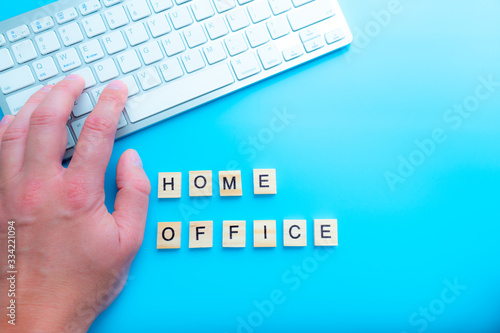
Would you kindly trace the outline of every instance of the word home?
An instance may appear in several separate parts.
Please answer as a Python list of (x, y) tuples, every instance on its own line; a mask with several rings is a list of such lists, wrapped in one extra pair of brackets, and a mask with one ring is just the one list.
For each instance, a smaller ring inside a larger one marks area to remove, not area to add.
[[(180, 198), (182, 193), (182, 172), (160, 172), (158, 182), (158, 198)], [(206, 196), (213, 196), (213, 182), (211, 169), (205, 171), (189, 171), (189, 196), (193, 197)], [(271, 195), (277, 193), (276, 178), (276, 169), (253, 169), (254, 194), (259, 195)], [(219, 171), (218, 183), (220, 196), (242, 196), (243, 192), (242, 188), (241, 171), (236, 170), (232, 171)]]
[[(244, 248), (246, 245), (247, 234), (246, 229), (246, 221), (242, 220), (225, 220), (222, 224), (222, 247), (227, 248)], [(209, 248), (213, 247), (213, 234), (214, 228), (213, 221), (191, 221), (189, 225), (189, 248)], [(159, 222), (157, 233), (157, 249), (177, 249), (181, 248), (182, 222)], [(303, 247), (307, 246), (307, 220), (283, 220), (283, 246), (288, 247)], [(337, 219), (314, 219), (314, 246), (337, 246), (338, 242)], [(277, 241), (276, 220), (253, 220), (253, 247), (276, 247)]]

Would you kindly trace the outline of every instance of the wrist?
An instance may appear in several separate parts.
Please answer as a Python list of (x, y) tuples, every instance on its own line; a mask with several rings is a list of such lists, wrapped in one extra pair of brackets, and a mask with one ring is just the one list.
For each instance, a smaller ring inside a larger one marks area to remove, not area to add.
[(71, 306), (62, 306), (62, 304), (24, 304), (20, 302), (16, 306), (16, 316), (15, 325), (11, 325), (4, 319), (0, 325), (0, 331), (5, 332), (24, 332), (28, 333), (45, 332), (78, 333), (83, 332), (87, 332), (91, 324), (96, 317), (95, 312), (83, 309), (79, 309)]

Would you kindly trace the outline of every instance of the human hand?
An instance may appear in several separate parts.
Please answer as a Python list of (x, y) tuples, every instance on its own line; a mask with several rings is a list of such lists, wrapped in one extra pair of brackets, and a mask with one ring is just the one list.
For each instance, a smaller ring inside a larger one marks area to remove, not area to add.
[(114, 299), (123, 288), (130, 265), (142, 242), (147, 212), (150, 185), (138, 154), (132, 149), (123, 153), (117, 165), (116, 180), (118, 189), (113, 214), (109, 213), (104, 204), (104, 176), (111, 154), (117, 125), (127, 98), (126, 84), (115, 80), (104, 89), (96, 106), (85, 122), (72, 159), (67, 169), (61, 165), (66, 146), (66, 123), (74, 103), (84, 88), (84, 79), (75, 75), (70, 75), (54, 86), (46, 86), (32, 96), (16, 116), (5, 116), (0, 126), (0, 307), (4, 312), (9, 304), (7, 296), (7, 221), (15, 221), (16, 239), (16, 326), (8, 325), (6, 313), (1, 313), (0, 332), (85, 332), (94, 320)]

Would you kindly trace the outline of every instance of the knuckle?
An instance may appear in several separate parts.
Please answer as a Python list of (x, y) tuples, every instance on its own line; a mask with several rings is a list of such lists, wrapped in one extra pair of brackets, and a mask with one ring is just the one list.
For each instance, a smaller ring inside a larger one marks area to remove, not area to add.
[(25, 212), (32, 212), (43, 206), (44, 198), (43, 187), (42, 182), (36, 178), (32, 178), (26, 186), (23, 186), (24, 190), (22, 192), (22, 200), (18, 201), (21, 206), (21, 209)]
[(121, 177), (117, 178), (117, 183), (119, 188), (127, 188), (135, 192), (141, 196), (149, 197), (151, 190), (151, 185), (147, 177), (141, 178), (133, 178), (129, 176), (131, 175), (121, 176)]
[(96, 133), (102, 133), (100, 132), (108, 133), (114, 131), (116, 125), (114, 121), (105, 116), (95, 114), (91, 114), (86, 120), (84, 125), (87, 129), (88, 131)]
[(149, 181), (150, 180), (144, 179), (140, 180), (136, 180), (136, 188), (138, 191), (140, 193), (147, 197), (149, 197), (149, 196), (151, 192), (151, 185)]
[(77, 210), (75, 211), (81, 210), (85, 208), (89, 205), (90, 200), (89, 193), (89, 188), (87, 182), (81, 178), (78, 178), (70, 180), (66, 183), (65, 190), (65, 196), (68, 207), (71, 211)]
[(40, 106), (32, 113), (30, 120), (30, 125), (37, 126), (44, 126), (53, 124), (54, 120), (57, 118), (57, 114), (52, 107)]
[(25, 127), (13, 126), (9, 126), (5, 132), (2, 137), (2, 143), (19, 141), (23, 139), (27, 136), (29, 130)]

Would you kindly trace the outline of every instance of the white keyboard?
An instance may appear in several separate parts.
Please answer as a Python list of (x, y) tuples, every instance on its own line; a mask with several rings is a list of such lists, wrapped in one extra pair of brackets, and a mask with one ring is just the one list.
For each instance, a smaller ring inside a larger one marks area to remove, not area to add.
[(76, 103), (68, 123), (68, 136), (66, 158), (71, 156), (85, 119), (94, 107), (104, 86), (113, 79), (123, 80), (129, 88), (129, 98), (121, 118), (117, 134), (118, 138), (209, 101), (222, 96), (351, 43), (352, 35), (336, 0), (92, 0), (83, 2), (72, 0), (61, 0), (0, 23), (0, 106), (4, 114), (16, 114), (31, 95), (45, 84), (55, 84), (69, 74), (79, 74), (86, 80), (85, 90)]

